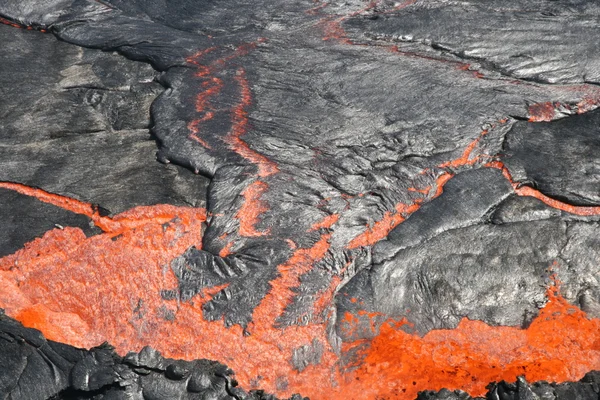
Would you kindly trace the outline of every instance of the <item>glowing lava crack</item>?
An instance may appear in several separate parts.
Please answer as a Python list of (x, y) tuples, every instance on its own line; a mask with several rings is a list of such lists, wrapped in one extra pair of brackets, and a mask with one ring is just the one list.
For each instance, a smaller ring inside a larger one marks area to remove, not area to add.
[[(122, 353), (151, 345), (169, 357), (216, 359), (237, 370), (237, 378), (244, 388), (262, 387), (282, 395), (300, 392), (313, 399), (382, 398), (414, 398), (420, 389), (463, 389), (474, 395), (482, 395), (489, 381), (512, 380), (523, 374), (530, 380), (576, 380), (589, 370), (600, 368), (600, 320), (587, 318), (583, 312), (567, 303), (553, 285), (547, 291), (548, 303), (527, 329), (488, 326), (484, 322), (463, 320), (456, 329), (432, 331), (423, 337), (403, 332), (401, 323), (390, 321), (382, 325), (379, 333), (362, 352), (356, 369), (338, 369), (337, 357), (329, 346), (325, 325), (293, 326), (280, 329), (272, 326), (271, 315), (277, 315), (283, 310), (271, 310), (272, 304), (286, 304), (280, 299), (272, 303), (268, 297), (289, 296), (286, 289), (297, 280), (297, 268), (291, 276), (287, 266), (281, 266), (281, 285), (274, 281), (272, 291), (254, 313), (254, 321), (247, 335), (239, 325), (226, 329), (220, 321), (207, 322), (202, 319), (201, 304), (220, 288), (214, 288), (188, 302), (163, 299), (161, 292), (175, 288), (178, 283), (169, 267), (170, 260), (190, 246), (200, 246), (204, 210), (168, 206), (138, 207), (110, 219), (133, 227), (86, 238), (77, 228), (54, 229), (14, 254), (0, 259), (0, 276), (4, 289), (0, 298), (0, 306), (27, 326), (39, 329), (50, 339), (81, 347), (92, 347), (108, 340)], [(325, 348), (320, 364), (308, 366), (302, 373), (292, 368), (289, 359), (295, 348), (317, 341)], [(323, 256), (328, 238), (326, 234), (312, 249), (301, 249), (288, 263), (310, 266)], [(52, 195), (55, 203), (69, 204), (74, 201)], [(46, 202), (50, 194), (38, 197)], [(346, 350), (359, 343), (344, 345)]]

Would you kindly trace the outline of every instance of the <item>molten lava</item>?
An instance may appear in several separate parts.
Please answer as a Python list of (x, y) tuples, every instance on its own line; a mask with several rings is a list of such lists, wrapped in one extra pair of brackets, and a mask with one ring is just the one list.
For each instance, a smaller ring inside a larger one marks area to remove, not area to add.
[[(288, 262), (279, 267), (280, 277), (273, 281), (271, 291), (254, 312), (252, 324), (245, 330), (239, 326), (226, 328), (221, 321), (204, 321), (201, 306), (225, 286), (208, 289), (187, 303), (161, 296), (164, 290), (176, 290), (178, 282), (169, 266), (170, 261), (191, 246), (200, 247), (204, 210), (160, 205), (151, 207), (139, 207), (103, 221), (120, 221), (119, 233), (109, 232), (87, 238), (79, 228), (54, 229), (17, 252), (0, 259), (0, 281), (4, 289), (0, 294), (0, 307), (27, 326), (39, 329), (50, 339), (81, 347), (92, 347), (108, 340), (123, 354), (150, 344), (168, 357), (214, 359), (227, 364), (237, 372), (236, 377), (245, 389), (262, 388), (285, 397), (297, 391), (313, 399), (363, 399), (390, 398), (413, 399), (419, 390), (447, 388), (464, 390), (473, 395), (482, 395), (489, 381), (512, 380), (523, 374), (529, 380), (578, 380), (589, 370), (600, 368), (600, 320), (587, 318), (582, 311), (568, 304), (553, 286), (548, 289), (548, 303), (528, 328), (493, 327), (479, 321), (463, 320), (456, 329), (431, 331), (423, 337), (404, 332), (399, 324), (391, 321), (381, 326), (379, 334), (366, 346), (355, 369), (346, 371), (338, 366), (338, 357), (329, 344), (325, 320), (302, 326), (277, 327), (276, 322), (298, 283), (298, 278), (328, 252), (330, 234), (325, 232), (311, 248), (298, 248)], [(301, 372), (293, 368), (291, 361), (293, 350), (316, 341), (325, 348), (319, 365), (310, 365)], [(72, 202), (53, 194), (50, 199), (67, 209)], [(47, 200), (49, 194), (32, 189), (31, 193)], [(334, 291), (329, 289), (323, 295), (325, 301), (331, 301)], [(93, 209), (73, 200), (85, 213)], [(345, 351), (365, 342), (343, 345)], [(342, 282), (338, 277), (331, 285)]]

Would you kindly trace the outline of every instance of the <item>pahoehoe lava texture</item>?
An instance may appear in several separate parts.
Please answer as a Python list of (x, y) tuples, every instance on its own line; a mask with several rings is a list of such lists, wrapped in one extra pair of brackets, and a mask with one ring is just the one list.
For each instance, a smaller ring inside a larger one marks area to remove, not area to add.
[[(108, 252), (86, 258), (90, 277), (124, 268), (106, 269), (109, 248), (152, 242), (151, 251), (183, 249), (146, 276), (162, 276), (167, 284), (147, 281), (147, 298), (134, 291), (114, 296), (114, 310), (127, 310), (133, 317), (122, 323), (137, 328), (136, 337), (118, 339), (122, 345), (141, 346), (157, 323), (170, 324), (170, 350), (182, 357), (210, 354), (236, 369), (243, 384), (288, 396), (299, 388), (319, 395), (319, 385), (301, 377), (324, 365), (333, 369), (334, 357), (349, 365), (363, 357), (368, 344), (391, 319), (411, 323), (401, 328), (421, 337), (435, 330), (456, 328), (464, 317), (493, 326), (529, 327), (547, 301), (547, 287), (557, 280), (563, 297), (593, 318), (600, 318), (600, 280), (599, 81), (598, 35), (600, 8), (594, 1), (402, 1), (239, 1), (5, 0), (0, 6), (3, 63), (1, 67), (0, 200), (2, 273), (17, 293), (0, 297), (0, 304), (11, 317), (26, 314), (23, 304), (30, 304), (49, 321), (62, 313), (101, 337), (105, 324), (117, 340), (118, 315), (108, 324), (99, 323), (93, 306), (88, 316), (75, 288), (64, 306), (47, 306), (41, 293), (52, 292), (52, 287), (35, 288), (32, 265), (50, 265), (43, 244), (72, 240), (59, 251), (66, 266), (65, 254), (77, 254), (92, 243), (105, 243)], [(35, 338), (34, 348), (57, 347), (73, 356), (65, 371), (81, 361), (95, 371), (124, 368), (136, 375), (144, 367), (157, 382), (179, 368), (194, 368), (191, 363), (159, 360), (160, 368), (133, 364), (103, 348), (85, 352)], [(243, 360), (219, 342), (212, 353), (190, 348), (189, 315), (197, 317), (199, 330), (218, 325), (229, 341), (239, 329)], [(58, 378), (45, 386), (49, 397), (65, 389), (93, 391), (119, 384), (153, 399), (170, 395), (141, 389), (154, 386), (104, 381), (101, 386), (81, 388)], [(258, 359), (263, 341), (282, 353), (273, 368), (290, 367), (265, 378)], [(201, 370), (224, 376), (216, 399), (230, 389), (229, 373), (221, 365), (198, 362)], [(500, 384), (489, 393), (497, 398), (522, 398), (518, 388)], [(600, 351), (591, 344), (589, 369), (600, 368)], [(40, 236), (53, 227), (81, 227), (94, 241), (73, 228)], [(184, 394), (184, 383), (155, 384)], [(438, 386), (405, 388), (401, 397)], [(91, 287), (86, 279), (77, 277), (77, 287)], [(162, 204), (165, 212), (138, 207)]]

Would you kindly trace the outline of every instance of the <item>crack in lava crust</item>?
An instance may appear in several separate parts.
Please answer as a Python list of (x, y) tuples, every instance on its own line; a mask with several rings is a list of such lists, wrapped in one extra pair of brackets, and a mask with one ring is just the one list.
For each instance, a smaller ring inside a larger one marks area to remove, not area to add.
[[(431, 331), (424, 338), (402, 331), (402, 322), (385, 322), (377, 336), (362, 350), (361, 360), (351, 371), (338, 367), (339, 355), (330, 344), (327, 321), (311, 322), (306, 325), (278, 326), (278, 319), (296, 294), (299, 278), (330, 253), (331, 229), (341, 217), (335, 213), (314, 224), (310, 231), (325, 230), (314, 245), (304, 248), (290, 244), (294, 251), (290, 259), (278, 266), (279, 277), (270, 282), (272, 289), (253, 312), (253, 320), (246, 329), (236, 325), (226, 328), (221, 321), (205, 321), (201, 307), (228, 284), (206, 289), (187, 303), (164, 294), (177, 291), (178, 282), (168, 264), (191, 247), (201, 248), (205, 210), (170, 206), (139, 207), (111, 218), (101, 216), (92, 205), (7, 181), (0, 185), (88, 217), (106, 233), (87, 238), (79, 228), (54, 229), (14, 254), (0, 259), (0, 282), (6, 289), (0, 295), (0, 307), (25, 324), (42, 330), (50, 339), (88, 348), (108, 340), (122, 353), (151, 345), (170, 358), (211, 358), (227, 364), (237, 372), (237, 378), (245, 389), (262, 388), (285, 397), (296, 391), (315, 399), (382, 398), (413, 399), (419, 390), (445, 388), (466, 390), (473, 395), (482, 395), (489, 380), (513, 380), (522, 373), (530, 380), (575, 380), (591, 369), (600, 368), (600, 320), (587, 318), (583, 312), (565, 302), (554, 285), (547, 290), (548, 303), (528, 329), (493, 327), (477, 321), (463, 320), (456, 329)], [(234, 53), (203, 65), (199, 62), (219, 49), (211, 47), (187, 59), (197, 69), (196, 76), (201, 82), (202, 91), (195, 97), (195, 111), (200, 115), (188, 124), (189, 138), (210, 151), (220, 145), (216, 139), (203, 136), (203, 127), (223, 112), (232, 126), (220, 141), (239, 157), (257, 166), (260, 179), (276, 174), (279, 168), (241, 139), (248, 129), (248, 111), (253, 99), (245, 68), (235, 68), (235, 75), (218, 75), (230, 61), (252, 50), (256, 44), (238, 46)], [(456, 159), (441, 163), (434, 187), (408, 189), (418, 197), (410, 204), (399, 203), (346, 244), (348, 250), (374, 245), (429, 200), (439, 196), (456, 169), (475, 166), (484, 155), (471, 155), (488, 131), (483, 131)], [(258, 237), (270, 234), (255, 228), (260, 216), (270, 209), (260, 197), (269, 190), (268, 183), (257, 179), (243, 191), (244, 202), (236, 215), (240, 223), (239, 234), (244, 237)], [(355, 46), (340, 24), (344, 19), (374, 9), (378, 2), (370, 2), (366, 8), (346, 16), (321, 18), (328, 39)], [(318, 342), (325, 348), (318, 365), (309, 365), (300, 373), (290, 362), (295, 349)], [(239, 90), (236, 103), (224, 110), (216, 107), (226, 78)], [(336, 275), (315, 303), (315, 309), (326, 310), (343, 278)], [(548, 198), (546, 204), (580, 215), (599, 215), (597, 208), (572, 208)], [(507, 175), (518, 195), (544, 196), (515, 185)], [(221, 257), (231, 255), (231, 241), (222, 250)], [(344, 344), (343, 352), (366, 343)], [(532, 114), (549, 112), (549, 107), (531, 110)], [(395, 8), (394, 12), (414, 2), (408, 0)], [(397, 46), (382, 46), (390, 51), (400, 52)], [(469, 64), (456, 63), (459, 68), (469, 71)], [(326, 2), (309, 11), (316, 14)], [(488, 164), (504, 170), (502, 164)], [(596, 106), (591, 99), (585, 106)]]
[[(489, 326), (482, 322), (463, 320), (455, 330), (432, 331), (423, 337), (403, 332), (400, 323), (389, 321), (383, 325), (378, 336), (367, 346), (356, 369), (346, 371), (337, 367), (338, 356), (328, 343), (326, 324), (276, 328), (273, 323), (283, 310), (272, 305), (287, 303), (279, 298), (294, 295), (289, 291), (302, 271), (296, 268), (297, 263), (309, 268), (329, 250), (329, 234), (323, 233), (320, 240), (311, 249), (297, 249), (291, 260), (280, 267), (281, 278), (273, 282), (273, 290), (255, 311), (254, 320), (246, 331), (237, 325), (225, 329), (221, 321), (204, 321), (201, 306), (226, 285), (208, 289), (188, 303), (167, 299), (160, 294), (177, 286), (177, 279), (168, 267), (170, 260), (192, 245), (200, 247), (202, 224), (206, 218), (204, 210), (160, 205), (134, 209), (113, 218), (132, 220), (142, 216), (143, 223), (134, 225), (116, 236), (106, 233), (87, 238), (79, 228), (56, 229), (29, 243), (21, 250), (0, 260), (0, 279), (5, 289), (0, 297), (0, 306), (27, 326), (42, 330), (51, 339), (82, 347), (92, 347), (106, 340), (114, 344), (121, 354), (150, 344), (169, 357), (216, 359), (237, 370), (237, 378), (245, 389), (260, 387), (283, 396), (299, 392), (314, 399), (385, 398), (413, 399), (419, 390), (445, 388), (466, 390), (473, 395), (483, 394), (488, 381), (513, 379), (522, 373), (530, 380), (577, 380), (588, 370), (600, 368), (600, 320), (587, 318), (583, 312), (567, 303), (554, 285), (547, 290), (548, 303), (528, 329)], [(302, 373), (292, 367), (291, 356), (294, 350), (317, 339), (325, 348), (320, 365), (309, 365)], [(171, 221), (152, 220), (148, 215), (172, 215)], [(364, 342), (344, 344), (344, 352)]]

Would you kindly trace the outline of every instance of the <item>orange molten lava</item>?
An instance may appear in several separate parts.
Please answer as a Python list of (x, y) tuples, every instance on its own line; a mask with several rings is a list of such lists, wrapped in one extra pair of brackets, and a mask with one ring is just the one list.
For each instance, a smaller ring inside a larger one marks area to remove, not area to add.
[(500, 169), (505, 177), (511, 184), (516, 194), (520, 196), (524, 196), (533, 197), (541, 201), (550, 207), (569, 213), (582, 216), (589, 216), (600, 215), (600, 206), (576, 206), (556, 200), (529, 186), (522, 186), (517, 182), (514, 181), (506, 166), (501, 161), (493, 161), (486, 164), (487, 167)]
[(578, 380), (588, 371), (600, 368), (600, 320), (587, 318), (584, 312), (568, 303), (559, 295), (557, 287), (553, 286), (547, 290), (548, 303), (527, 329), (512, 327), (492, 327), (480, 321), (462, 320), (456, 329), (431, 331), (422, 338), (405, 332), (392, 323), (384, 324), (379, 334), (370, 344), (358, 369), (345, 377), (344, 390), (349, 394), (360, 393), (346, 398), (366, 399), (393, 398), (414, 399), (419, 391), (425, 389), (438, 390), (444, 388), (464, 390), (472, 396), (485, 395), (488, 382), (504, 380), (515, 381), (518, 376), (523, 375), (529, 380), (566, 381)]
[(254, 237), (266, 235), (270, 231), (256, 231), (255, 224), (259, 222), (260, 215), (269, 210), (268, 204), (264, 201), (261, 200), (261, 196), (268, 190), (268, 185), (262, 181), (255, 181), (248, 186), (242, 193), (244, 201), (236, 215), (236, 217), (239, 221), (239, 235), (246, 237)]
[[(121, 354), (150, 344), (169, 357), (215, 359), (227, 364), (237, 372), (237, 378), (246, 390), (260, 387), (284, 397), (298, 391), (314, 399), (413, 399), (419, 390), (447, 388), (465, 390), (474, 395), (481, 395), (489, 381), (514, 379), (523, 374), (530, 380), (578, 380), (587, 371), (600, 368), (600, 320), (587, 318), (582, 311), (566, 303), (554, 287), (548, 290), (548, 303), (528, 329), (489, 326), (482, 322), (463, 320), (456, 329), (433, 331), (422, 337), (407, 333), (391, 322), (383, 325), (355, 370), (342, 372), (337, 365), (338, 357), (329, 344), (325, 321), (310, 320), (303, 326), (277, 327), (277, 320), (295, 293), (291, 290), (299, 284), (298, 278), (328, 253), (330, 233), (324, 233), (311, 248), (297, 248), (290, 260), (278, 267), (281, 276), (271, 283), (272, 290), (253, 313), (253, 321), (246, 330), (237, 325), (226, 329), (221, 321), (204, 321), (201, 306), (226, 285), (207, 289), (187, 303), (161, 296), (161, 291), (177, 289), (177, 281), (169, 266), (170, 261), (191, 246), (200, 247), (204, 210), (170, 206), (136, 207), (113, 218), (123, 224), (118, 235), (110, 232), (87, 238), (79, 228), (54, 229), (13, 254), (0, 259), (0, 307), (27, 326), (40, 329), (48, 338), (81, 347), (90, 347), (109, 340)], [(300, 373), (291, 364), (292, 353), (301, 346), (312, 344), (316, 340), (324, 349), (320, 365), (310, 365)], [(32, 189), (31, 193), (69, 209), (74, 204), (88, 213), (90, 209), (83, 203)], [(341, 278), (334, 277), (331, 287), (324, 292), (317, 308), (324, 309), (323, 301), (330, 301)], [(343, 346), (348, 350), (356, 343)], [(25, 187), (13, 187), (23, 192)]]

